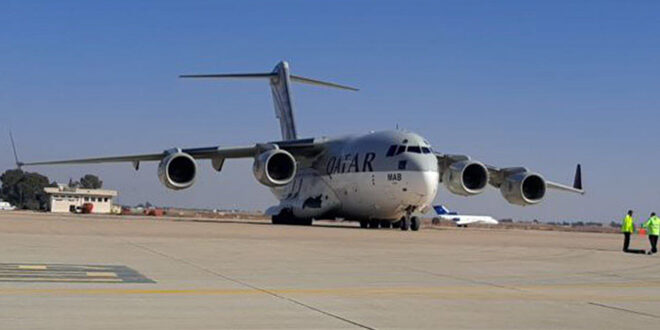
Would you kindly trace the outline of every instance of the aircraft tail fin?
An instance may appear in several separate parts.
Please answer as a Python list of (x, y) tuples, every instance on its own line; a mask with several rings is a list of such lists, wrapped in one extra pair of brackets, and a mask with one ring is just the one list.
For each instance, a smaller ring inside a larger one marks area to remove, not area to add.
[(227, 78), (250, 79), (259, 79), (268, 78), (270, 83), (275, 111), (276, 116), (279, 120), (283, 140), (294, 140), (298, 138), (295, 124), (292, 98), (290, 88), (291, 81), (295, 82), (354, 91), (358, 91), (358, 89), (351, 87), (290, 74), (289, 66), (286, 61), (282, 61), (277, 64), (272, 72), (266, 73), (217, 74), (208, 74), (180, 75), (179, 78)]
[(435, 205), (437, 206), (433, 206), (433, 207), (435, 211), (438, 215), (444, 215), (449, 214), (449, 210), (443, 205)]

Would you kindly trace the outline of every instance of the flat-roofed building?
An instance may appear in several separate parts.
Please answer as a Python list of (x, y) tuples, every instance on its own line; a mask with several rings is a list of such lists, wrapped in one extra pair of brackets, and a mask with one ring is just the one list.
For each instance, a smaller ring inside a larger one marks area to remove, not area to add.
[(62, 213), (73, 212), (80, 212), (84, 204), (88, 203), (92, 205), (91, 213), (111, 213), (113, 206), (113, 202), (118, 193), (114, 190), (98, 189), (71, 188), (66, 186), (59, 186), (57, 187), (47, 187), (43, 190), (48, 194), (49, 200), (49, 211)]

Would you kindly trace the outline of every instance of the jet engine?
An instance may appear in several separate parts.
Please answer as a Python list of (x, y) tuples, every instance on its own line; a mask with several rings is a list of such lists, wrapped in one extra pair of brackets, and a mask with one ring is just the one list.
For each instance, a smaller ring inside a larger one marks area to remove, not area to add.
[(296, 173), (296, 160), (289, 152), (279, 149), (273, 149), (264, 152), (255, 157), (255, 160), (253, 164), (253, 173), (256, 179), (261, 183), (270, 187), (276, 187), (286, 185), (292, 181)]
[(161, 182), (169, 189), (178, 190), (185, 189), (193, 185), (196, 177), (197, 166), (194, 158), (188, 154), (179, 151), (175, 151), (168, 154), (160, 163), (158, 169), (158, 175)]
[(449, 191), (457, 195), (468, 196), (479, 194), (484, 190), (489, 180), (489, 176), (488, 171), (485, 165), (476, 161), (465, 160), (452, 163), (444, 171), (442, 180)]
[(500, 186), (500, 191), (502, 195), (509, 203), (523, 206), (535, 204), (539, 203), (544, 197), (546, 190), (546, 183), (544, 178), (538, 174), (525, 171), (512, 174), (504, 178), (504, 182)]

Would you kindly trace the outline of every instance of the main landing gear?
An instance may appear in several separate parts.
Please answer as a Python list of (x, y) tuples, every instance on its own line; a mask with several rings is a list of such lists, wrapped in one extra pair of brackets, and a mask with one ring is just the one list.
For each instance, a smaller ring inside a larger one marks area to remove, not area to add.
[(363, 228), (377, 229), (378, 228), (399, 228), (403, 231), (406, 231), (410, 229), (414, 231), (418, 231), (421, 226), (421, 221), (418, 217), (412, 216), (404, 216), (398, 221), (393, 222), (385, 220), (360, 220), (360, 227)]
[(294, 216), (290, 210), (282, 210), (279, 215), (271, 216), (272, 224), (277, 225), (294, 225), (311, 226), (313, 221), (312, 218), (298, 218)]
[(380, 228), (392, 228), (393, 224), (391, 221), (385, 220), (381, 220), (374, 219), (370, 220), (361, 220), (360, 223), (360, 227), (363, 228), (377, 229)]

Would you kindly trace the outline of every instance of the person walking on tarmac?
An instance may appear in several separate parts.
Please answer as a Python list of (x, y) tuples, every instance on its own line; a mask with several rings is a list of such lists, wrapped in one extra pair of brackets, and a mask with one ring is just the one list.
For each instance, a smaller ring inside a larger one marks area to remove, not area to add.
[(634, 249), (629, 249), (631, 235), (635, 230), (633, 214), (633, 210), (629, 210), (627, 214), (624, 218), (622, 222), (621, 231), (624, 235), (623, 252), (630, 253), (644, 254), (647, 251)]
[(651, 247), (651, 251), (648, 252), (649, 255), (657, 253), (657, 247), (658, 237), (660, 234), (660, 217), (659, 219), (653, 211), (650, 216), (648, 220), (642, 225), (648, 231), (648, 235)]
[(634, 232), (634, 220), (632, 216), (634, 211), (630, 210), (629, 210), (622, 222), (621, 231), (624, 235), (623, 252), (628, 252), (630, 241), (631, 234)]

